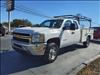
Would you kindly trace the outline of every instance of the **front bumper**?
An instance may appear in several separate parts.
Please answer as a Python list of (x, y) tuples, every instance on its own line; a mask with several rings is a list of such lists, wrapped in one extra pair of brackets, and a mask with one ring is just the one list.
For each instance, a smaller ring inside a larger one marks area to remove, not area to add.
[(33, 55), (44, 55), (44, 54), (46, 47), (46, 43), (30, 44), (26, 43), (25, 43), (18, 41), (12, 39), (12, 48), (16, 50), (17, 52), (17, 50), (22, 51), (28, 52), (29, 53)]

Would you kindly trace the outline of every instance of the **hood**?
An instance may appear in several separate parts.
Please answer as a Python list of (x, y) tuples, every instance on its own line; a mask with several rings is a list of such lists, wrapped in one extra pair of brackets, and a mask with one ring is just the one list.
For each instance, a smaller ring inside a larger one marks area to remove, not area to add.
[(54, 29), (45, 27), (23, 27), (21, 28), (17, 28), (13, 31), (15, 32), (22, 33), (29, 33), (27, 34), (31, 33), (30, 34), (37, 32), (35, 33), (45, 33), (54, 32), (52, 33), (57, 32), (58, 29)]

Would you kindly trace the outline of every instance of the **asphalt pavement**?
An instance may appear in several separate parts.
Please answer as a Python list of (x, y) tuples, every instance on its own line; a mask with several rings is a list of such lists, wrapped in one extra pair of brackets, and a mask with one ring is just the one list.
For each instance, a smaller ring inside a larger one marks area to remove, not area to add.
[(0, 38), (0, 52), (3, 51), (5, 51), (12, 50), (11, 43), (11, 41), (12, 35), (6, 35), (1, 37)]
[(84, 62), (97, 55), (100, 55), (100, 40), (95, 41), (95, 40), (91, 42), (90, 46), (87, 48), (83, 48), (81, 44), (75, 45), (74, 45), (60, 49), (58, 58), (57, 59), (55, 62), (47, 64), (48, 63), (46, 63), (42, 60), (42, 56), (24, 56), (14, 51), (11, 47), (11, 37), (13, 36), (8, 35), (4, 37), (0, 37), (1, 43), (1, 50), (0, 48), (1, 52), (0, 51), (1, 59), (1, 75), (11, 74), (12, 75), (66, 75), (70, 74), (73, 70)]

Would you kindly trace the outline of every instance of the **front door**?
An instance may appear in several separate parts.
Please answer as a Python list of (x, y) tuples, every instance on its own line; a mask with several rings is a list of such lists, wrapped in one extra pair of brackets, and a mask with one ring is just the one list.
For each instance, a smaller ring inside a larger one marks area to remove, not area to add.
[(64, 29), (62, 29), (62, 31), (60, 35), (61, 39), (60, 37), (61, 41), (61, 47), (65, 47), (70, 45), (73, 44), (73, 39), (74, 41), (73, 37), (74, 39), (74, 35), (72, 30), (70, 30), (70, 26), (72, 23), (72, 21), (71, 20), (67, 20), (64, 24)]
[(72, 22), (75, 24), (75, 30), (73, 30), (73, 34), (74, 32), (73, 36), (74, 36), (73, 40), (74, 44), (81, 42), (80, 41), (80, 30), (77, 22), (75, 21)]

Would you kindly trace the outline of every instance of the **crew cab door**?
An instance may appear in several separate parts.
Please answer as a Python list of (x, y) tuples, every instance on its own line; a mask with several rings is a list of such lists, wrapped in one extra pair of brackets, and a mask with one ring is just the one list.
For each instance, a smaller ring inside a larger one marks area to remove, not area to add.
[(64, 26), (63, 26), (61, 34), (60, 33), (61, 39), (61, 47), (65, 47), (69, 45), (73, 44), (74, 39), (74, 35), (72, 30), (70, 30), (70, 25), (71, 27), (72, 21), (71, 20), (67, 20), (66, 22), (65, 20)]
[(79, 25), (77, 21), (73, 21), (73, 23), (75, 26), (75, 30), (73, 30), (73, 36), (74, 36), (73, 40), (74, 44), (79, 43), (81, 37), (79, 36), (81, 36), (80, 31)]

